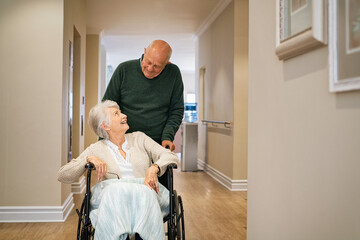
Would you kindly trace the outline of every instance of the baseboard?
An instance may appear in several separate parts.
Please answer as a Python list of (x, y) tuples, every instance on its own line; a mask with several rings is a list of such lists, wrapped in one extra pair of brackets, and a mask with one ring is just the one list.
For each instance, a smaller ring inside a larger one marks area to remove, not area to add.
[(72, 193), (76, 194), (80, 194), (84, 192), (86, 187), (86, 185), (85, 176), (81, 176), (83, 177), (80, 177), (79, 181), (71, 184), (71, 189)]
[(214, 179), (227, 188), (232, 191), (247, 191), (248, 189), (248, 180), (233, 180), (228, 177), (222, 173), (212, 167), (203, 161), (199, 159), (198, 160), (198, 169), (201, 169)]
[(71, 193), (62, 206), (31, 206), (27, 207), (19, 206), (0, 207), (0, 222), (64, 222), (67, 218), (74, 206), (73, 198), (73, 194)]

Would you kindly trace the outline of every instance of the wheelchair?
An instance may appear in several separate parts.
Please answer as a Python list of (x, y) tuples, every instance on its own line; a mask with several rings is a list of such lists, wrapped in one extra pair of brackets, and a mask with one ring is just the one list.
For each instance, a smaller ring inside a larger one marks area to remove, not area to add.
[[(184, 210), (183, 209), (182, 199), (173, 188), (173, 169), (177, 169), (177, 164), (169, 164), (166, 171), (161, 177), (159, 177), (158, 181), (169, 190), (169, 214), (163, 218), (164, 223), (167, 223), (167, 230), (166, 235), (168, 240), (185, 240)], [(89, 215), (90, 215), (91, 183), (91, 171), (95, 169), (93, 164), (89, 163), (84, 167), (87, 169), (86, 190), (85, 196), (80, 209), (75, 209), (79, 217), (77, 231), (77, 240), (90, 240), (94, 239), (95, 230), (92, 225)]]

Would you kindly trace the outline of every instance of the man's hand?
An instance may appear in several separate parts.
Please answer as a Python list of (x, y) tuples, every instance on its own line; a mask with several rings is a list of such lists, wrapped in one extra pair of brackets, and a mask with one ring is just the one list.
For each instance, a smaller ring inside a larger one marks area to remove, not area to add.
[(168, 145), (168, 148), (172, 151), (176, 150), (175, 149), (175, 145), (173, 144), (174, 143), (168, 140), (164, 140), (162, 141), (162, 145), (165, 149)]
[(86, 160), (91, 163), (94, 164), (96, 171), (98, 180), (100, 180), (104, 177), (107, 172), (107, 167), (106, 163), (99, 158), (95, 156), (88, 156)]
[(157, 174), (159, 171), (158, 165), (154, 164), (147, 170), (144, 182), (145, 185), (152, 189), (157, 193), (159, 192), (158, 181)]

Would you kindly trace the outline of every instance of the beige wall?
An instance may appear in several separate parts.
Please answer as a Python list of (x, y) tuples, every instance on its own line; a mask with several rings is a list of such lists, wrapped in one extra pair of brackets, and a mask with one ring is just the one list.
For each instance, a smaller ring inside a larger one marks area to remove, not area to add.
[[(81, 116), (85, 116), (85, 105), (82, 100), (85, 95), (85, 65), (86, 43), (86, 27), (85, 4), (85, 0), (79, 0), (75, 1), (69, 0), (65, 0), (64, 5), (64, 41), (63, 45), (64, 51), (64, 55), (63, 59), (64, 65), (63, 71), (64, 75), (63, 90), (64, 88), (63, 103), (64, 108), (63, 110), (65, 118), (64, 120), (63, 131), (67, 132), (68, 107), (67, 104), (68, 99), (67, 92), (69, 81), (69, 43), (71, 40), (73, 47), (73, 95), (73, 142), (72, 157), (77, 157), (84, 149), (84, 136), (81, 136)], [(71, 192), (71, 185), (67, 184), (62, 184), (62, 202), (64, 202)], [(64, 151), (67, 152), (68, 140), (67, 135), (63, 134), (63, 140), (65, 148)], [(67, 164), (67, 157), (62, 159), (62, 165)], [(86, 127), (85, 121), (83, 125), (85, 129)]]
[(87, 126), (85, 129), (85, 148), (91, 144), (97, 141), (98, 137), (90, 128), (87, 123), (88, 119), (88, 114), (91, 108), (98, 103), (99, 99), (99, 80), (100, 72), (99, 74), (100, 68), (100, 36), (97, 34), (88, 34), (86, 40), (86, 85), (85, 110), (86, 114), (85, 119), (85, 125)]
[(74, 26), (74, 38), (73, 43), (74, 41), (73, 66), (73, 132), (72, 153), (73, 157), (79, 156), (81, 148), (83, 150), (84, 139), (81, 135), (81, 118), (84, 114), (84, 105), (81, 98), (85, 95), (81, 93), (82, 88), (85, 89), (85, 85), (81, 81), (85, 74), (81, 74), (81, 45), (82, 47), (81, 40), (82, 40), (81, 36), (77, 31)]
[(64, 115), (63, 96), (64, 92), (63, 87), (63, 1), (54, 0), (44, 1), (31, 1), (25, 0), (11, 1), (0, 1), (0, 30), (1, 34), (0, 43), (0, 123), (0, 130), (1, 140), (0, 147), (0, 206), (61, 206), (61, 185), (56, 179), (56, 173), (65, 157), (63, 137)]
[[(67, 157), (68, 81), (68, 73), (69, 54), (68, 47), (69, 41), (73, 39), (73, 29), (75, 25), (81, 36), (85, 36), (85, 30), (84, 1), (34, 1), (0, 1), (0, 29), (3, 34), (0, 43), (3, 47), (0, 54), (1, 102), (1, 144), (0, 192), (0, 206), (61, 206), (70, 193), (70, 185), (60, 184), (55, 177), (60, 166), (66, 163)], [(79, 90), (84, 96), (85, 50), (85, 38), (83, 38), (79, 55), (78, 68)], [(78, 148), (84, 147), (79, 137)], [(83, 113), (84, 109), (80, 107), (79, 111)]]
[[(220, 15), (203, 34), (199, 37), (197, 47), (198, 51), (197, 62), (198, 72), (201, 68), (205, 68), (204, 92), (204, 114), (204, 119), (208, 120), (225, 121), (229, 121), (233, 122), (231, 130), (220, 126), (215, 127), (210, 124), (206, 127), (205, 125), (199, 124), (199, 141), (198, 158), (232, 180), (247, 180), (247, 74), (248, 19), (248, 0), (237, 0), (230, 3)], [(197, 83), (197, 88), (201, 90), (201, 83)]]
[(248, 162), (248, 52), (249, 12), (248, 14), (249, 5), (248, 0), (235, 0), (234, 3), (234, 75), (234, 86), (233, 90), (234, 94), (234, 111), (233, 144), (233, 179), (238, 179), (245, 180), (249, 177), (247, 176)]
[[(233, 121), (233, 75), (234, 35), (233, 31), (234, 17), (234, 11), (232, 2), (224, 11), (213, 23), (199, 38), (198, 43), (198, 49), (199, 53), (198, 66), (206, 68), (204, 87), (204, 119), (209, 120), (226, 121)], [(199, 136), (200, 146), (205, 146), (205, 156), (198, 155), (200, 160), (205, 160), (207, 164), (229, 177), (232, 178), (233, 139), (232, 130), (212, 127), (211, 125), (207, 126), (199, 124)]]
[(360, 239), (359, 225), (360, 207), (359, 171), (360, 167), (360, 91), (341, 93), (329, 93), (328, 72), (328, 48), (324, 47), (284, 62), (278, 60), (275, 54), (275, 0), (270, 1), (250, 0), (249, 79), (249, 165), (248, 169), (249, 179), (248, 202), (248, 240), (303, 240), (317, 240)]

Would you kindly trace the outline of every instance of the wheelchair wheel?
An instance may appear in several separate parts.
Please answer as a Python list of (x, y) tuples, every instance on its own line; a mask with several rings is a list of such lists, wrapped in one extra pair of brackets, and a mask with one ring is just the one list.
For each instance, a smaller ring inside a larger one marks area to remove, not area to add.
[(86, 217), (84, 213), (84, 202), (86, 201), (83, 201), (80, 211), (77, 208), (76, 211), (79, 217), (78, 223), (77, 236), (77, 240), (93, 240), (94, 238), (94, 233), (95, 231), (91, 224), (91, 222), (86, 223)]
[(175, 208), (176, 224), (176, 239), (179, 240), (185, 240), (185, 231), (184, 218), (184, 214), (182, 201), (181, 196), (178, 196), (176, 190), (174, 190), (175, 200), (174, 204)]

